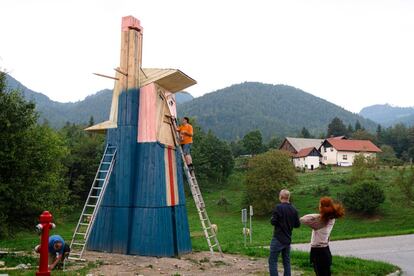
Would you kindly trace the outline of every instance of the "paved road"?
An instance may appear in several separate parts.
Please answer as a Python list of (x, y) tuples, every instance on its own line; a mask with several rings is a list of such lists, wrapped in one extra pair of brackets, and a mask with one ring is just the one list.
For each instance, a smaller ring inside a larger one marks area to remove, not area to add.
[[(400, 267), (403, 271), (404, 275), (414, 276), (414, 235), (400, 235), (402, 236), (397, 236), (374, 238), (369, 238), (338, 241), (331, 241), (330, 244), (332, 255), (353, 256), (360, 258), (384, 261), (387, 262), (392, 263)], [(294, 244), (291, 248), (298, 250), (309, 251), (309, 244)]]

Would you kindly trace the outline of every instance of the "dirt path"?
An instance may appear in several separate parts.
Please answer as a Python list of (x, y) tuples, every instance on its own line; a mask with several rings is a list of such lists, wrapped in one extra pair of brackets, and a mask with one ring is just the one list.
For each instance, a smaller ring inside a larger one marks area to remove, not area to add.
[[(92, 275), (120, 275), (124, 276), (149, 275), (212, 275), (216, 276), (235, 275), (268, 275), (268, 270), (267, 259), (259, 258), (251, 258), (244, 256), (225, 254), (223, 259), (218, 254), (213, 256), (208, 252), (202, 252), (192, 253), (184, 255), (179, 258), (163, 258), (136, 256), (95, 252), (88, 251), (84, 256), (88, 261), (96, 261), (100, 265), (89, 273)], [(300, 273), (294, 273), (291, 275), (300, 275)]]

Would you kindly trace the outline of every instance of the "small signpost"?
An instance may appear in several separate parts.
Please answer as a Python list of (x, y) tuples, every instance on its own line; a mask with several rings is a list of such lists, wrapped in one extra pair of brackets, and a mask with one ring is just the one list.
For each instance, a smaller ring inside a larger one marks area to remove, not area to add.
[(249, 232), (250, 239), (250, 243), (252, 243), (252, 222), (253, 210), (253, 206), (250, 205), (249, 209), (250, 221), (250, 234)]
[(241, 216), (242, 223), (244, 227), (243, 227), (244, 243), (245, 248), (246, 246), (246, 236), (247, 232), (246, 234), (247, 218), (247, 209), (243, 209), (241, 210), (242, 218)]

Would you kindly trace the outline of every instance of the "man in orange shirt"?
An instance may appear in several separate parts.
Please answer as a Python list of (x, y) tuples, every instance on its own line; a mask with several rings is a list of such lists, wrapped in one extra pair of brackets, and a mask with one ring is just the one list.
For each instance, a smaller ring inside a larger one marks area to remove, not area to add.
[(194, 169), (192, 162), (191, 151), (191, 147), (193, 140), (193, 128), (191, 124), (189, 123), (189, 119), (188, 117), (184, 117), (181, 122), (182, 124), (178, 127), (177, 131), (179, 131), (181, 139), (181, 144), (187, 165), (190, 171), (193, 171)]

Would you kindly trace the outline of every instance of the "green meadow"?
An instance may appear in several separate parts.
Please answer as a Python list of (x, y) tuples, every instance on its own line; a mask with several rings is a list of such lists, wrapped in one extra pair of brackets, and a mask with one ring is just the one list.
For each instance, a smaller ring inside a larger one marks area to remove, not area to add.
[[(273, 228), (269, 221), (270, 217), (253, 217), (252, 245), (248, 242), (245, 248), (242, 232), (241, 211), (243, 199), (244, 183), (244, 173), (240, 171), (235, 171), (226, 183), (218, 183), (213, 186), (201, 184), (201, 188), (211, 222), (218, 225), (218, 238), (224, 252), (241, 254), (256, 257), (268, 257), (268, 246), (271, 240)], [(386, 200), (381, 206), (377, 214), (368, 217), (347, 213), (344, 219), (337, 220), (330, 240), (337, 240), (414, 233), (414, 206), (407, 203), (397, 187), (392, 184), (398, 170), (386, 168), (376, 171), (376, 178), (378, 182), (386, 191)], [(350, 174), (350, 168), (337, 168), (330, 170), (323, 170), (297, 174), (301, 183), (291, 189), (293, 203), (299, 211), (300, 215), (316, 212), (319, 198), (325, 195), (335, 197), (346, 189), (348, 184), (344, 181)], [(385, 275), (396, 270), (395, 266), (386, 263), (334, 256), (333, 274), (337, 275)], [(198, 215), (191, 196), (187, 200), (188, 213), (193, 249), (197, 251), (208, 250), (207, 244), (203, 235)], [(0, 248), (8, 248), (13, 250), (30, 252), (38, 242), (38, 235), (34, 232), (17, 232), (12, 239), (0, 241)], [(60, 233), (66, 240), (70, 240), (79, 215), (75, 212), (63, 218), (56, 218), (57, 228), (51, 233)], [(312, 269), (309, 265), (309, 257), (307, 252), (294, 252), (292, 254), (292, 264), (299, 270), (304, 271), (305, 275), (312, 275)], [(300, 243), (309, 242), (311, 231), (306, 226), (294, 230), (293, 243)], [(224, 197), (230, 205), (222, 206), (217, 204)], [(87, 272), (87, 268), (78, 273)], [(6, 260), (6, 264), (12, 260)]]

